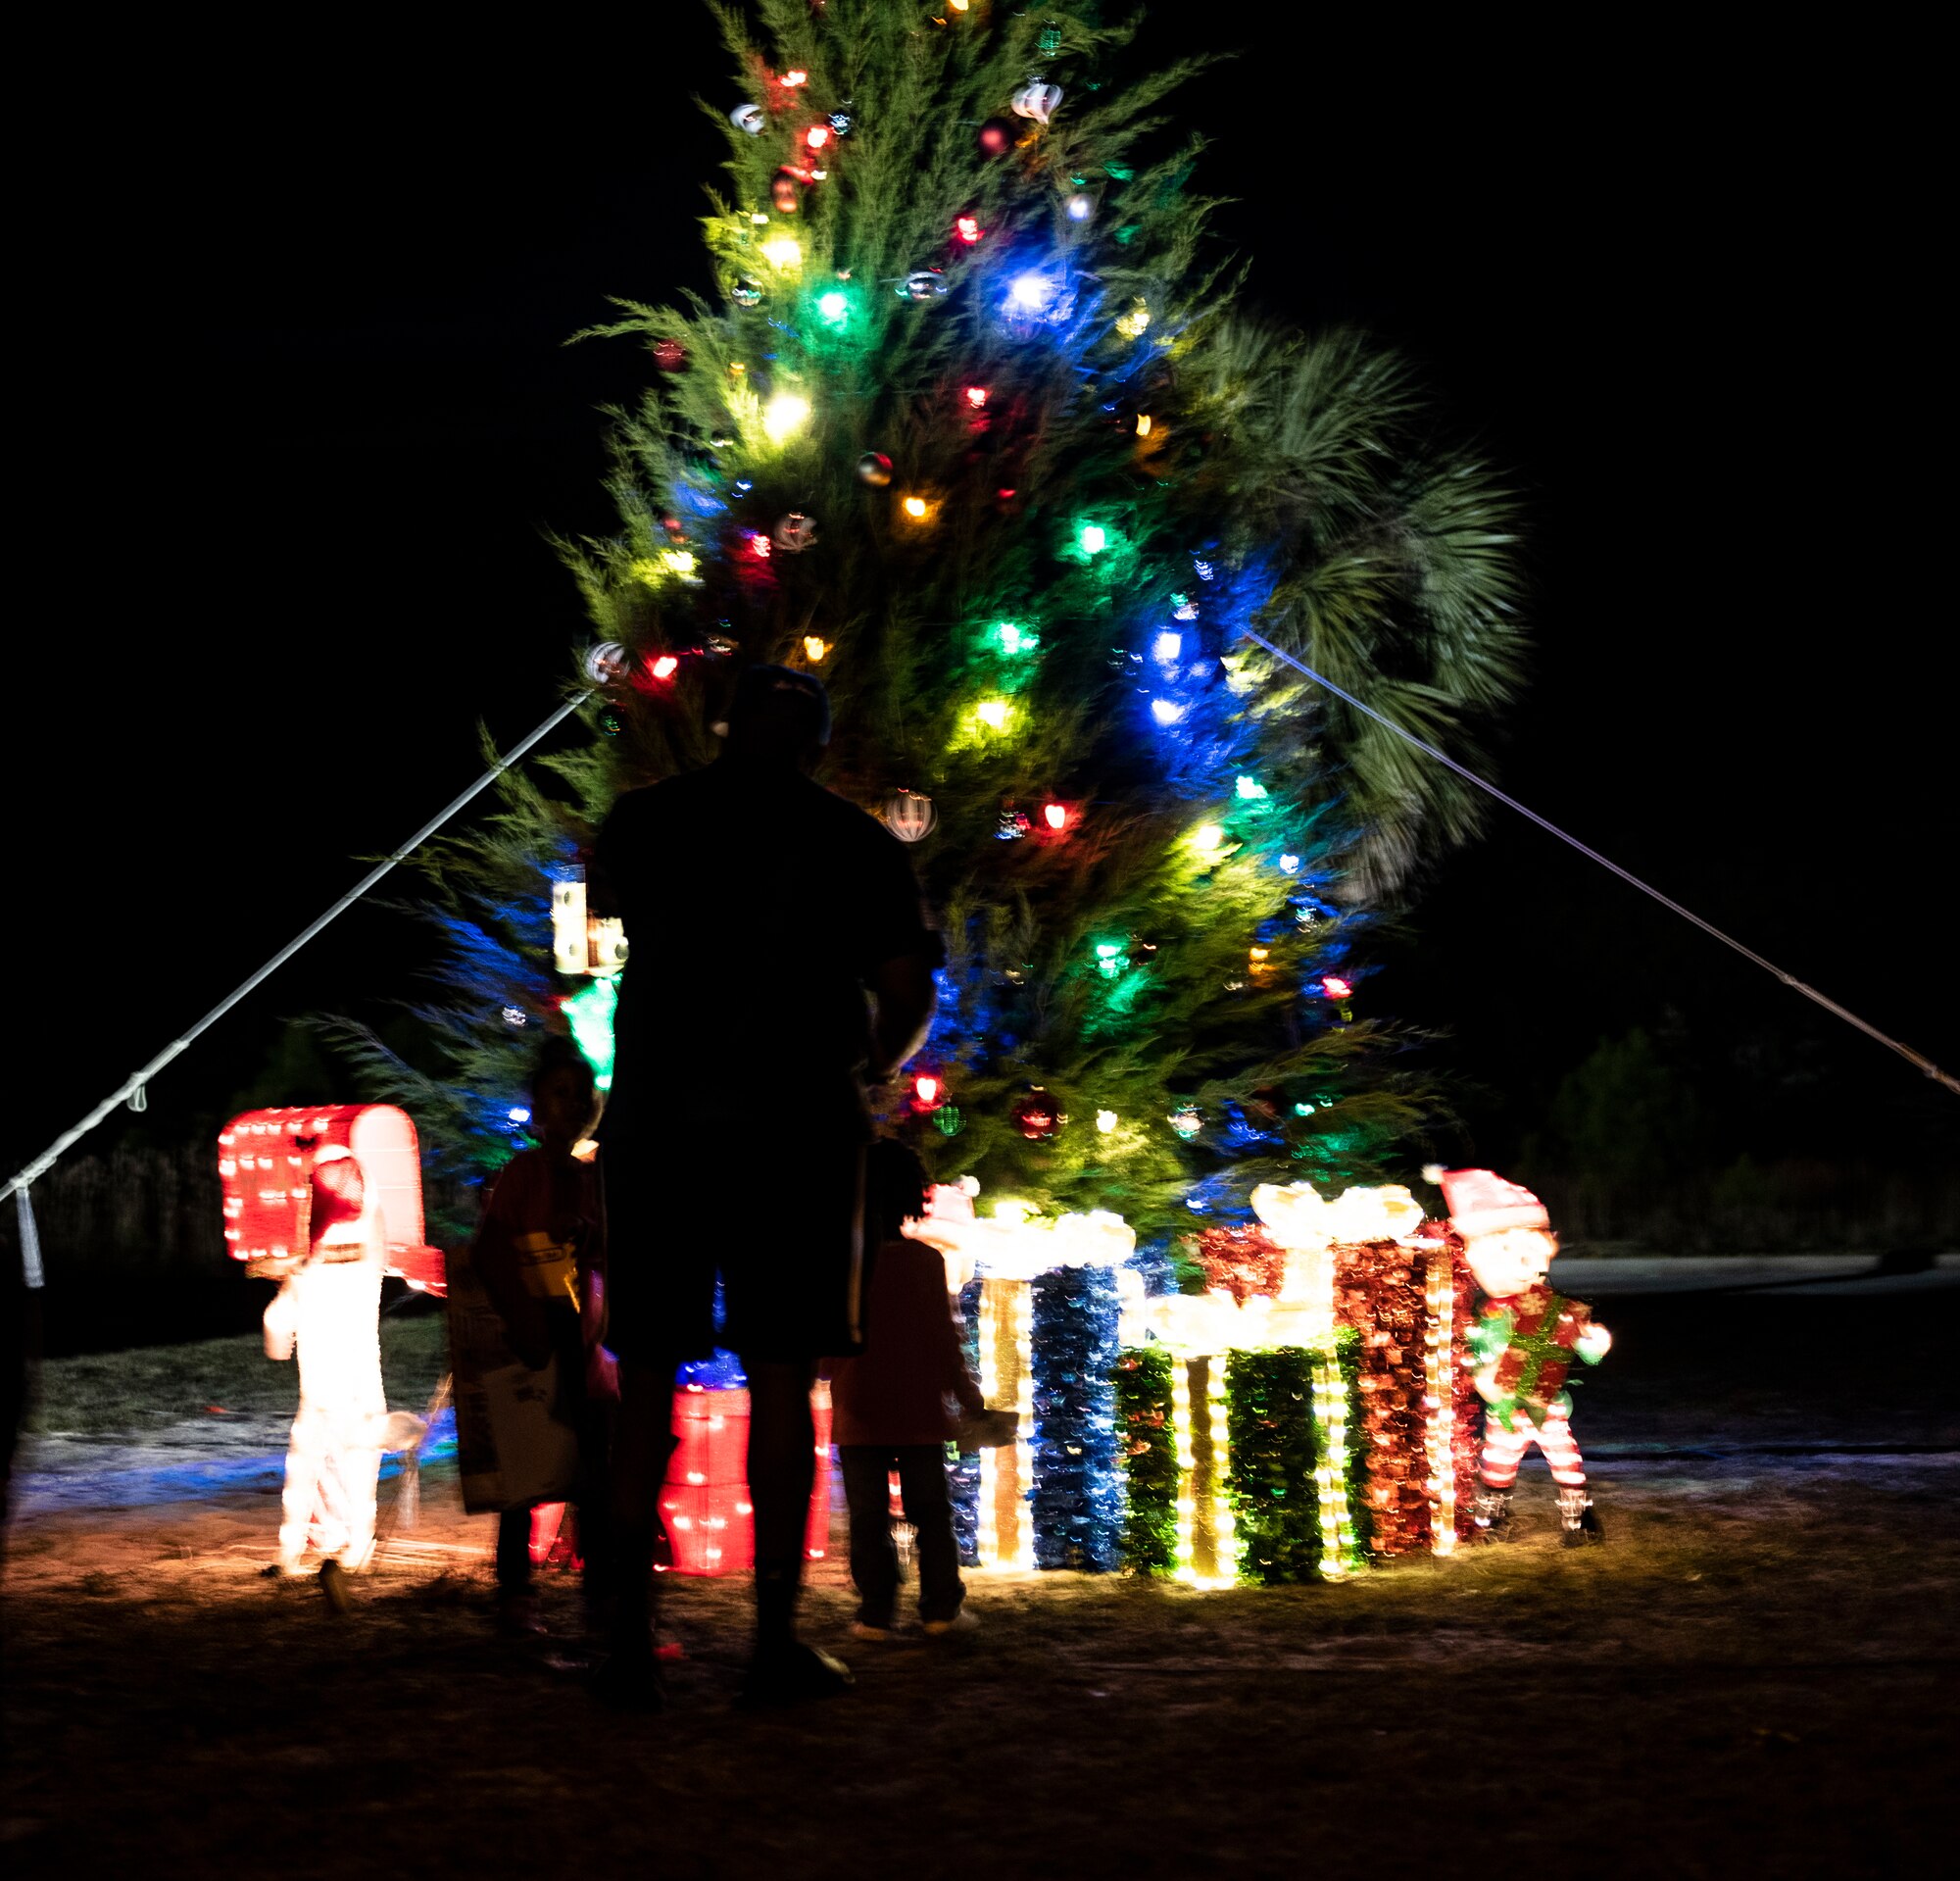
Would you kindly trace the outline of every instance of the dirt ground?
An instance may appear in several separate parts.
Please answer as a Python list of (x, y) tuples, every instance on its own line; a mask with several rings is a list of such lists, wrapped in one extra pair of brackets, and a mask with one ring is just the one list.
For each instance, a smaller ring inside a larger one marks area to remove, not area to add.
[[(420, 1513), (337, 1619), (310, 1587), (268, 1581), (285, 1375), (233, 1342), (51, 1364), (5, 1572), (6, 1745), (0, 1857), (10, 1873), (567, 1873), (594, 1868), (691, 1877), (857, 1874), (889, 1866), (928, 1875), (1446, 1875), (1552, 1869), (1627, 1875), (1887, 1875), (1950, 1867), (1960, 1649), (1960, 1448), (1951, 1379), (1960, 1292), (1879, 1300), (1641, 1300), (1602, 1310), (1621, 1341), (1579, 1404), (1609, 1544), (1577, 1554), (1556, 1546), (1549, 1485), (1534, 1458), (1520, 1492), (1526, 1539), (1316, 1589), (1191, 1591), (1108, 1577), (972, 1575), (973, 1633), (875, 1650), (847, 1641), (851, 1592), (836, 1555), (815, 1569), (808, 1631), (854, 1663), (857, 1691), (808, 1712), (752, 1717), (731, 1708), (745, 1644), (745, 1585), (692, 1580), (668, 1588), (667, 1632), (684, 1648), (663, 1716), (621, 1719), (595, 1707), (564, 1642), (520, 1648), (494, 1638), (488, 1618), (488, 1519), (463, 1516), (451, 1469), (424, 1470)], [(390, 1402), (419, 1404), (441, 1363), (432, 1320), (390, 1322)], [(554, 1577), (546, 1610), (566, 1635), (577, 1625), (573, 1585)]]

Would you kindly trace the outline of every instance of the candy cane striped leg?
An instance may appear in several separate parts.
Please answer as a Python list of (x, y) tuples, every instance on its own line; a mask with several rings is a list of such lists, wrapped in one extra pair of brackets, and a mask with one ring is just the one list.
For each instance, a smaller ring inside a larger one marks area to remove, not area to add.
[(1486, 1411), (1481, 1475), (1483, 1484), (1490, 1489), (1508, 1491), (1514, 1486), (1520, 1463), (1532, 1437), (1533, 1429), (1528, 1419), (1519, 1416), (1519, 1428), (1509, 1428), (1493, 1413)]
[(1562, 1489), (1583, 1489), (1587, 1481), (1583, 1460), (1566, 1418), (1554, 1413), (1537, 1428), (1536, 1435), (1555, 1482)]

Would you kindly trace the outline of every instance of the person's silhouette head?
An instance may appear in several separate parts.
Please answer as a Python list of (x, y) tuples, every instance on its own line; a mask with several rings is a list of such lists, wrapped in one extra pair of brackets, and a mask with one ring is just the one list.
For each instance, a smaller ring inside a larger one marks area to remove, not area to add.
[(805, 770), (812, 768), (829, 740), (831, 724), (828, 695), (822, 683), (811, 674), (776, 666), (757, 665), (741, 673), (728, 715), (727, 752), (747, 761), (793, 766)]
[(904, 1220), (920, 1218), (925, 1214), (930, 1177), (914, 1150), (896, 1139), (881, 1138), (868, 1145), (865, 1159), (864, 1224), (867, 1241), (884, 1241), (899, 1237)]

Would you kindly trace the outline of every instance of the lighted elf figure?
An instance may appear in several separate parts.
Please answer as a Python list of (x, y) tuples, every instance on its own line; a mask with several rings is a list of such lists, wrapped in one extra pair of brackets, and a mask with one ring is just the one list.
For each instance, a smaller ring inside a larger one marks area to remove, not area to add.
[(306, 1258), (285, 1278), (264, 1316), (266, 1351), (276, 1361), (298, 1356), (301, 1399), (289, 1441), (279, 1535), (279, 1566), (288, 1576), (302, 1573), (310, 1538), (318, 1544), (326, 1592), (338, 1601), (337, 1570), (365, 1568), (374, 1549), (377, 1476), (383, 1448), (399, 1448), (420, 1434), (419, 1419), (388, 1416), (381, 1374), (378, 1325), (380, 1289), (387, 1257), (377, 1187), (365, 1177), (360, 1161), (345, 1147), (327, 1144), (311, 1158)]
[(1592, 1321), (1588, 1307), (1555, 1294), (1544, 1282), (1558, 1246), (1543, 1203), (1531, 1192), (1487, 1170), (1430, 1170), (1424, 1175), (1444, 1188), (1451, 1227), (1462, 1238), (1466, 1262), (1486, 1298), (1479, 1322), (1469, 1334), (1477, 1387), (1487, 1404), (1480, 1491), (1473, 1517), (1476, 1530), (1494, 1539), (1505, 1538), (1518, 1469), (1529, 1444), (1537, 1442), (1555, 1479), (1564, 1544), (1578, 1547), (1604, 1539), (1570, 1424), (1571, 1397), (1563, 1386), (1573, 1357), (1596, 1364), (1611, 1345), (1608, 1330)]

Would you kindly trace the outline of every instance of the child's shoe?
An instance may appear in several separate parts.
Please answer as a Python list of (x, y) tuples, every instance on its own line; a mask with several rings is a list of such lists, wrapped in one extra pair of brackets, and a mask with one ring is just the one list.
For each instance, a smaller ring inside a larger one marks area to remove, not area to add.
[(974, 1630), (978, 1623), (971, 1611), (962, 1606), (958, 1611), (950, 1618), (933, 1619), (922, 1622), (922, 1630), (925, 1635), (935, 1638), (957, 1632), (962, 1633)]
[(854, 1620), (849, 1629), (851, 1636), (855, 1639), (870, 1643), (887, 1643), (893, 1636), (893, 1628), (888, 1625), (881, 1626), (861, 1620)]

